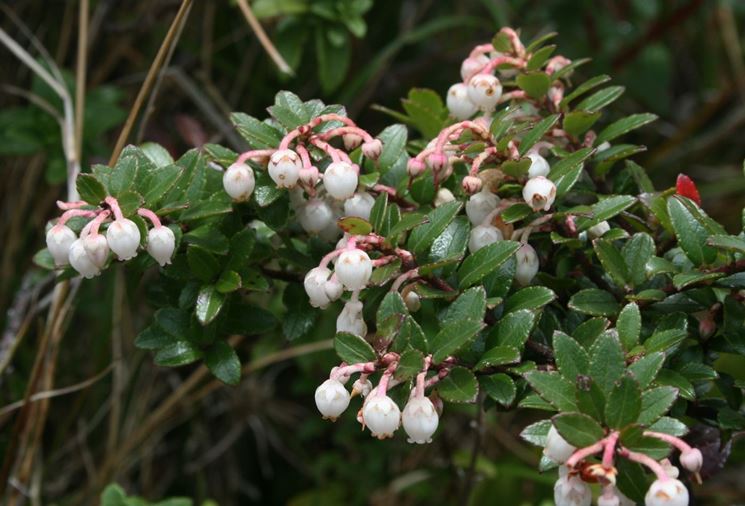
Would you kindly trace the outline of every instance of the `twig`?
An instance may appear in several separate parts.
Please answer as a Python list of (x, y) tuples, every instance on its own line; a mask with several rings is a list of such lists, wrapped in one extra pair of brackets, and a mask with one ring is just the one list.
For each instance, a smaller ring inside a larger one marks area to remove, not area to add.
[(483, 402), (483, 395), (480, 393), (476, 403), (478, 412), (477, 413), (476, 425), (472, 450), (468, 468), (466, 472), (465, 480), (461, 494), (459, 504), (468, 504), (468, 500), (472, 490), (475, 477), (477, 460), (481, 448), (481, 444), (483, 428), (484, 415)]
[(76, 143), (75, 150), (77, 159), (81, 161), (82, 152), (85, 101), (86, 83), (87, 63), (89, 4), (89, 0), (80, 0), (79, 12), (77, 56), (76, 75), (75, 100), (75, 137)]
[(150, 67), (133, 105), (117, 140), (116, 144), (108, 164), (112, 167), (116, 162), (131, 132), (137, 117), (146, 97), (148, 96), (165, 61), (171, 45), (176, 43), (177, 39), (177, 35), (180, 31), (179, 27), (185, 20), (187, 14), (192, 3), (192, 0), (182, 0), (181, 5)]
[(293, 71), (273, 44), (265, 32), (263, 28), (249, 6), (246, 0), (237, 0), (238, 5), (251, 28), (254, 32), (267, 53), (277, 66), (280, 71), (291, 76), (295, 76)]

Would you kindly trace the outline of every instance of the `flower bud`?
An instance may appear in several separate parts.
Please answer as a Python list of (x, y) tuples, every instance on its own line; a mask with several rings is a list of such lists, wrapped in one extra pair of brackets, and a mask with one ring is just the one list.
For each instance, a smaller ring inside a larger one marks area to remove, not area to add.
[(253, 171), (246, 163), (235, 163), (230, 165), (223, 175), (223, 186), (227, 194), (235, 201), (241, 202), (248, 201), (255, 187), (255, 179)]
[(350, 198), (354, 193), (358, 184), (358, 174), (352, 164), (342, 161), (330, 163), (323, 173), (323, 180), (324, 186), (329, 195), (338, 200), (344, 200)]
[(660, 461), (659, 462), (661, 466), (669, 478), (678, 478), (680, 473), (679, 469), (671, 463), (669, 459), (665, 458)]
[(90, 279), (96, 276), (101, 272), (99, 267), (95, 265), (86, 252), (82, 239), (76, 239), (69, 248), (68, 260), (70, 265), (80, 274), (87, 279)]
[(298, 209), (298, 219), (302, 228), (307, 232), (312, 234), (316, 234), (320, 232), (333, 222), (334, 215), (332, 210), (328, 203), (321, 199), (317, 198), (310, 198), (303, 206)]
[(117, 219), (107, 228), (106, 236), (109, 246), (113, 252), (117, 255), (120, 260), (129, 260), (137, 255), (137, 249), (139, 246), (141, 237), (140, 232), (136, 224), (132, 221), (128, 219)]
[(336, 332), (344, 332), (363, 337), (367, 334), (367, 327), (362, 315), (363, 306), (362, 302), (356, 301), (347, 301), (337, 319), (336, 324)]
[(104, 266), (108, 258), (109, 252), (109, 246), (107, 240), (103, 235), (97, 233), (95, 234), (89, 234), (82, 238), (84, 248), (90, 260), (100, 269)]
[(590, 506), (592, 498), (592, 494), (588, 485), (577, 476), (567, 473), (558, 479), (554, 487), (554, 498), (556, 506)]
[(456, 83), (449, 88), (446, 99), (447, 108), (452, 116), (459, 120), (466, 120), (473, 116), (478, 110), (478, 109), (468, 96), (468, 87), (463, 83)]
[(542, 176), (529, 179), (523, 188), (523, 199), (536, 211), (541, 210), (548, 211), (555, 200), (556, 194), (556, 187), (554, 183), (548, 179)]
[(362, 409), (362, 418), (364, 423), (370, 430), (373, 436), (381, 440), (387, 438), (392, 437), (394, 433), (400, 426), (401, 413), (399, 408), (393, 400), (388, 396), (375, 393), (368, 396)]
[(463, 178), (462, 182), (462, 186), (464, 190), (467, 194), (472, 195), (481, 190), (483, 183), (479, 177), (470, 175)]
[(357, 192), (344, 202), (344, 212), (345, 216), (353, 216), (368, 220), (369, 220), (371, 210), (374, 205), (375, 201), (374, 197), (366, 192)]
[(415, 291), (409, 290), (404, 297), (404, 301), (407, 308), (410, 312), (417, 312), (421, 308), (421, 304), (420, 297)]
[(679, 459), (681, 464), (683, 468), (693, 473), (697, 473), (701, 470), (703, 463), (703, 456), (700, 450), (696, 448), (691, 448), (690, 450), (686, 451), (681, 454)]
[(413, 396), (408, 401), (402, 413), (402, 422), (404, 429), (409, 436), (408, 443), (425, 444), (431, 442), (431, 437), (437, 429), (439, 421), (439, 417), (433, 403), (426, 397), (419, 397)]
[(515, 278), (520, 285), (523, 286), (529, 285), (539, 270), (539, 261), (535, 249), (527, 243), (521, 246), (516, 253), (516, 271)]
[(543, 156), (535, 152), (531, 152), (526, 156), (531, 160), (531, 164), (528, 173), (528, 178), (533, 178), (538, 176), (542, 176), (547, 177), (550, 171), (550, 167), (548, 163)]
[(587, 229), (588, 235), (592, 238), (597, 238), (601, 237), (610, 230), (610, 226), (607, 221), (603, 221)]
[(339, 257), (335, 265), (335, 270), (338, 280), (343, 284), (345, 288), (351, 291), (360, 290), (366, 287), (372, 273), (372, 262), (367, 253), (359, 249), (345, 250)]
[(358, 378), (353, 384), (352, 392), (352, 396), (359, 394), (363, 398), (368, 396), (372, 390), (373, 386), (369, 379), (364, 379)]
[(497, 208), (500, 200), (498, 196), (492, 193), (486, 189), (472, 195), (466, 203), (465, 207), (467, 215), (472, 225), (478, 225), (482, 224), (489, 214)]
[(598, 498), (597, 502), (597, 506), (620, 506), (621, 502), (619, 496), (612, 492), (604, 493)]
[(56, 224), (50, 228), (46, 235), (46, 240), (47, 248), (52, 256), (56, 266), (63, 266), (69, 264), (69, 253), (71, 245), (77, 240), (76, 235), (70, 228), (65, 225)]
[(490, 60), (488, 56), (484, 54), (480, 54), (474, 57), (469, 57), (463, 60), (460, 71), (462, 79), (466, 82), (472, 76), (479, 72)]
[(352, 151), (358, 147), (359, 147), (362, 142), (362, 136), (357, 133), (345, 133), (342, 137), (344, 146), (346, 151)]
[(497, 228), (491, 225), (480, 225), (473, 228), (471, 231), (468, 244), (468, 248), (471, 253), (474, 253), (480, 249), (490, 244), (494, 243), (503, 239), (502, 232)]
[(316, 267), (308, 271), (304, 279), (304, 287), (309, 299), (311, 306), (319, 308), (324, 308), (330, 303), (330, 298), (326, 290), (329, 277), (331, 276), (331, 271), (325, 267)]
[(439, 207), (446, 203), (451, 202), (455, 200), (455, 196), (453, 194), (449, 189), (445, 188), (440, 188), (437, 193), (433, 202), (434, 207)]
[(308, 168), (304, 168), (299, 171), (299, 179), (302, 184), (311, 187), (315, 187), (320, 179), (320, 174), (318, 170), (314, 165)]
[(562, 464), (566, 462), (577, 449), (566, 441), (558, 432), (553, 425), (552, 425), (548, 433), (545, 447), (543, 452), (546, 457), (557, 463)]
[(688, 506), (689, 502), (689, 493), (683, 483), (676, 479), (671, 478), (663, 481), (658, 479), (653, 482), (645, 496), (645, 506)]
[(295, 152), (289, 149), (279, 150), (272, 154), (269, 161), (268, 168), (269, 175), (276, 184), (278, 188), (291, 188), (295, 186), (299, 178), (299, 173), (303, 166), (299, 155)]
[(376, 138), (370, 141), (363, 143), (361, 147), (362, 152), (364, 156), (372, 160), (377, 160), (380, 156), (382, 152), (383, 146), (381, 140)]
[(162, 267), (171, 263), (171, 258), (175, 248), (175, 236), (172, 230), (165, 226), (159, 226), (151, 229), (148, 233), (147, 251), (156, 261)]
[(446, 154), (442, 152), (435, 152), (427, 156), (427, 164), (434, 172), (439, 172), (447, 167), (448, 163), (448, 158)]
[(498, 78), (490, 74), (477, 74), (471, 78), (468, 84), (468, 97), (476, 106), (485, 111), (491, 111), (495, 109), (502, 93), (502, 87)]
[(335, 379), (328, 379), (317, 388), (315, 392), (315, 401), (317, 408), (324, 418), (334, 421), (345, 411), (349, 404), (351, 396), (341, 382)]
[(417, 158), (410, 158), (407, 163), (407, 172), (412, 178), (421, 175), (426, 169), (426, 164), (421, 160)]
[(328, 280), (325, 285), (324, 289), (327, 296), (330, 302), (335, 301), (339, 299), (343, 292), (343, 287), (334, 274)]

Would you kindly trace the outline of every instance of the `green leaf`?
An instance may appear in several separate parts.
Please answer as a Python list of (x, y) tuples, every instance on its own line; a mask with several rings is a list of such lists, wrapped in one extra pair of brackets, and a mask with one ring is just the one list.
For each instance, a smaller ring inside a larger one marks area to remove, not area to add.
[(389, 230), (388, 237), (391, 240), (404, 232), (408, 231), (417, 227), (425, 220), (425, 215), (418, 212), (411, 212), (403, 215), (400, 221), (399, 221)]
[(238, 112), (234, 112), (230, 116), (231, 121), (241, 136), (255, 149), (277, 148), (282, 138), (281, 132), (275, 128), (252, 117), (246, 114)]
[(430, 248), (429, 257), (429, 261), (436, 264), (451, 261), (456, 262), (464, 257), (469, 237), (470, 225), (468, 218), (465, 216), (457, 216), (439, 236), (435, 240)]
[(545, 419), (534, 423), (526, 427), (520, 432), (520, 437), (526, 441), (536, 446), (545, 447), (548, 433), (552, 425), (551, 420)]
[(214, 279), (220, 271), (220, 265), (216, 257), (203, 248), (191, 244), (187, 249), (187, 261), (192, 274), (204, 282), (208, 282)]
[(710, 264), (715, 260), (717, 254), (717, 250), (711, 246), (707, 246), (707, 241), (710, 235), (704, 226), (690, 211), (681, 201), (678, 197), (670, 197), (667, 202), (667, 210), (680, 247), (682, 248), (686, 255), (695, 265)]
[(557, 372), (551, 372), (534, 370), (524, 374), (525, 378), (533, 389), (537, 392), (540, 397), (552, 404), (558, 411), (571, 411), (576, 409), (576, 393), (575, 386), (570, 382), (564, 378)]
[(53, 257), (47, 248), (43, 248), (36, 253), (33, 257), (32, 260), (34, 264), (43, 269), (50, 270), (54, 270), (57, 268)]
[(623, 257), (621, 253), (610, 241), (602, 239), (597, 239), (593, 241), (594, 250), (597, 256), (605, 270), (614, 282), (620, 287), (624, 287), (628, 283), (629, 273)]
[(403, 125), (399, 124), (395, 124), (385, 128), (377, 137), (381, 140), (383, 147), (381, 154), (377, 162), (378, 168), (383, 175), (394, 166), (404, 153), (408, 134), (407, 128)]
[(507, 346), (522, 349), (529, 337), (535, 321), (535, 312), (524, 309), (509, 313), (502, 318), (492, 332), (495, 337), (495, 342), (500, 346)]
[(478, 371), (486, 369), (490, 367), (520, 362), (520, 351), (515, 346), (497, 346), (490, 349), (484, 353), (479, 361), (474, 368), (474, 370)]
[(351, 46), (347, 32), (342, 32), (343, 40), (341, 44), (333, 44), (329, 39), (327, 28), (323, 25), (317, 25), (315, 32), (315, 43), (317, 67), (317, 75), (324, 93), (328, 94), (338, 88), (346, 76), (351, 58)]
[(395, 371), (394, 377), (399, 381), (407, 381), (415, 376), (422, 371), (423, 367), (424, 357), (421, 351), (414, 349), (409, 349), (401, 353), (399, 363)]
[(573, 310), (586, 314), (594, 316), (615, 316), (618, 311), (618, 303), (611, 293), (604, 290), (596, 289), (586, 289), (578, 292), (572, 296), (569, 302), (568, 307)]
[(502, 163), (499, 168), (502, 172), (509, 176), (516, 178), (522, 177), (528, 174), (530, 167), (532, 163), (531, 159), (527, 157), (524, 157), (518, 160), (507, 160)]
[(518, 74), (516, 81), (519, 88), (525, 91), (527, 95), (533, 98), (539, 99), (546, 95), (551, 83), (551, 79), (545, 72), (539, 71), (529, 71), (529, 72)]
[(604, 437), (604, 432), (601, 426), (595, 420), (588, 416), (581, 413), (571, 412), (558, 414), (552, 418), (552, 423), (561, 436), (569, 443), (574, 446), (580, 448), (592, 445)]
[(541, 286), (531, 286), (522, 289), (509, 297), (505, 302), (504, 309), (504, 314), (525, 309), (538, 309), (548, 304), (556, 299), (556, 294), (548, 288)]
[(118, 198), (120, 194), (130, 189), (137, 178), (138, 166), (138, 160), (133, 156), (124, 156), (123, 153), (116, 165), (111, 172), (108, 185), (111, 195)]
[(466, 320), (482, 321), (486, 308), (486, 294), (484, 288), (480, 286), (465, 290), (440, 316), (440, 324), (444, 326)]
[(647, 280), (646, 267), (647, 262), (651, 259), (655, 252), (655, 245), (654, 241), (650, 235), (645, 233), (636, 233), (625, 244), (621, 252), (626, 264), (630, 279), (634, 286), (640, 285)]
[(599, 386), (589, 377), (584, 376), (577, 379), (576, 403), (578, 411), (588, 415), (600, 422), (604, 422), (606, 401), (603, 393)]
[(154, 362), (158, 365), (162, 366), (173, 367), (189, 364), (194, 362), (202, 357), (202, 352), (191, 343), (187, 341), (177, 341), (162, 348), (157, 352), (154, 358)]
[(304, 104), (300, 98), (292, 92), (286, 91), (280, 91), (275, 96), (275, 103), (267, 109), (271, 116), (289, 130), (293, 129), (308, 122), (311, 118)]
[(702, 272), (691, 272), (687, 273), (680, 273), (673, 276), (673, 285), (679, 290), (681, 290), (695, 284), (711, 281), (722, 277), (725, 273), (717, 272), (712, 272), (708, 273)]
[(133, 191), (126, 191), (119, 194), (118, 203), (123, 216), (131, 218), (135, 215), (137, 210), (143, 205), (143, 199), (141, 195)]
[(207, 200), (202, 200), (193, 205), (189, 206), (181, 215), (181, 220), (186, 221), (193, 221), (229, 213), (233, 211), (232, 201), (226, 193), (220, 192), (215, 194)]
[(545, 46), (536, 51), (530, 58), (526, 66), (526, 70), (531, 71), (540, 69), (556, 48), (555, 44), (549, 46)]
[(181, 169), (178, 165), (172, 164), (170, 165), (162, 166), (155, 169), (148, 174), (140, 190), (143, 191), (144, 206), (148, 208), (157, 208), (156, 204), (160, 202), (163, 197), (177, 182)]
[(220, 312), (227, 297), (226, 295), (217, 291), (215, 285), (205, 285), (200, 290), (197, 298), (195, 310), (197, 318), (202, 325), (206, 325), (212, 322)]
[(621, 492), (629, 498), (633, 504), (643, 504), (645, 495), (651, 483), (645, 470), (641, 465), (624, 459), (616, 459), (616, 465), (618, 469), (617, 485)]
[(517, 221), (521, 220), (533, 213), (532, 209), (529, 205), (522, 203), (518, 203), (512, 205), (499, 215), (505, 223), (513, 223)]
[(352, 235), (366, 235), (372, 232), (372, 225), (367, 221), (362, 218), (351, 216), (340, 218), (337, 222), (338, 227), (345, 232)]
[(136, 348), (148, 350), (157, 350), (173, 343), (179, 339), (171, 335), (162, 330), (156, 325), (151, 325), (143, 330), (136, 338), (134, 343)]
[(590, 351), (591, 361), (590, 359), (589, 374), (602, 390), (607, 395), (613, 388), (614, 384), (621, 376), (625, 369), (625, 361), (623, 351), (619, 339), (610, 333), (603, 333), (595, 342)]
[(669, 386), (663, 386), (650, 389), (643, 392), (641, 396), (641, 412), (638, 418), (638, 423), (648, 425), (653, 423), (668, 411), (677, 398), (679, 392), (676, 388)]
[(577, 86), (574, 90), (563, 98), (560, 105), (562, 109), (573, 100), (604, 83), (610, 81), (610, 76), (606, 75), (599, 75), (585, 81)]
[(446, 358), (464, 347), (474, 339), (484, 326), (483, 322), (479, 320), (466, 320), (464, 321), (454, 321), (443, 327), (430, 341), (430, 349), (433, 355), (433, 362), (440, 363)]
[(743, 253), (745, 253), (745, 240), (739, 237), (728, 235), (713, 235), (707, 239), (707, 243), (712, 246), (723, 249)]
[(76, 187), (81, 199), (90, 204), (97, 205), (101, 203), (106, 198), (107, 193), (104, 187), (94, 175), (90, 174), (79, 174), (76, 180)]
[(608, 396), (605, 408), (605, 421), (610, 428), (621, 429), (636, 421), (639, 416), (642, 405), (642, 397), (641, 390), (637, 381), (631, 376), (625, 374), (616, 384)]
[(408, 94), (408, 98), (401, 100), (403, 107), (414, 126), (423, 134), (425, 138), (432, 138), (436, 137), (444, 126), (448, 116), (448, 111), (439, 95), (432, 90), (421, 88), (412, 88)]
[(610, 141), (631, 131), (656, 120), (658, 115), (647, 113), (643, 113), (641, 114), (634, 114), (616, 121), (608, 126), (599, 133), (595, 143), (596, 146), (606, 141)]
[(408, 314), (408, 310), (401, 295), (398, 291), (390, 291), (385, 296), (378, 307), (376, 314), (376, 321), (381, 324), (390, 318), (395, 316), (398, 317), (402, 317)]
[(471, 371), (464, 367), (456, 366), (450, 370), (448, 375), (437, 384), (437, 392), (442, 399), (449, 402), (458, 403), (472, 403), (476, 401), (479, 385), (477, 380)]
[(492, 399), (503, 406), (508, 407), (513, 403), (516, 395), (516, 387), (512, 378), (506, 374), (501, 373), (479, 377), (479, 384), (482, 390)]
[(312, 329), (318, 315), (318, 311), (314, 310), (309, 304), (307, 295), (302, 285), (295, 283), (291, 283), (285, 289), (282, 299), (283, 303), (287, 310), (282, 319), (282, 331), (285, 337), (291, 341), (304, 336)]
[(413, 230), (408, 239), (408, 248), (418, 256), (426, 252), (435, 240), (446, 228), (459, 212), (462, 206), (462, 202), (458, 201), (453, 201), (436, 208), (427, 215), (427, 223), (421, 225)]
[(503, 240), (488, 245), (480, 249), (466, 258), (458, 269), (459, 286), (461, 289), (469, 287), (479, 282), (487, 275), (495, 271), (515, 253), (520, 248), (519, 242)]
[(683, 376), (675, 371), (666, 368), (661, 370), (660, 370), (655, 381), (658, 385), (665, 386), (671, 386), (677, 389), (680, 396), (686, 400), (693, 401), (696, 399), (696, 392), (692, 384)]
[[(537, 142), (541, 140), (544, 135), (552, 128), (559, 118), (560, 114), (554, 114), (544, 118), (532, 127), (528, 133), (524, 135), (520, 143), (518, 151), (521, 156), (523, 156), (528, 153), (529, 149), (533, 147)], [(518, 84), (520, 79), (518, 76)]]
[(587, 320), (578, 326), (574, 331), (573, 336), (583, 347), (588, 348), (594, 343), (598, 336), (599, 336), (606, 330), (610, 323), (606, 318), (599, 317), (593, 318)]
[(635, 203), (637, 198), (629, 195), (618, 195), (608, 197), (601, 200), (592, 206), (592, 212), (593, 218), (589, 220), (582, 220), (581, 225), (578, 226), (578, 230), (583, 231), (603, 221), (606, 221), (619, 214)]
[(215, 377), (227, 384), (232, 385), (238, 385), (241, 375), (241, 364), (236, 352), (229, 344), (224, 341), (216, 341), (205, 351), (204, 362)]
[(601, 116), (601, 112), (590, 112), (582, 110), (576, 110), (566, 114), (563, 119), (562, 128), (568, 133), (573, 136), (578, 137), (582, 135), (594, 125)]
[(648, 353), (659, 352), (657, 351), (666, 352), (671, 351), (679, 345), (687, 336), (687, 331), (684, 329), (669, 329), (657, 332), (656, 332), (644, 341), (644, 347)]
[(625, 88), (622, 86), (609, 86), (596, 92), (576, 105), (576, 109), (579, 110), (592, 111), (590, 112), (598, 111), (615, 101), (624, 92)]
[(641, 329), (641, 315), (637, 303), (630, 303), (623, 308), (619, 314), (616, 325), (620, 341), (627, 352), (639, 343), (639, 337)]
[(580, 177), (584, 166), (584, 161), (594, 153), (594, 149), (590, 148), (582, 148), (560, 160), (553, 165), (549, 174), (549, 179), (554, 182), (557, 188), (557, 197), (560, 197), (570, 191)]
[(222, 273), (218, 279), (215, 286), (217, 291), (221, 293), (229, 293), (234, 291), (240, 288), (242, 284), (241, 276), (235, 271), (227, 270)]
[(155, 168), (163, 167), (174, 163), (174, 161), (167, 149), (159, 144), (152, 142), (146, 142), (140, 145), (140, 148), (143, 154), (151, 161)]
[(665, 359), (665, 354), (661, 352), (655, 352), (646, 355), (629, 366), (629, 370), (637, 380), (641, 388), (644, 389), (655, 379), (663, 364)]
[(678, 437), (685, 436), (688, 432), (688, 427), (682, 422), (674, 418), (663, 416), (650, 426), (649, 425), (649, 430), (656, 432), (660, 432)]
[(660, 460), (668, 456), (670, 452), (670, 448), (668, 444), (656, 438), (643, 435), (644, 429), (638, 425), (634, 425), (627, 428), (621, 432), (620, 442), (625, 447), (634, 452), (646, 454), (656, 460)]
[(349, 333), (342, 332), (335, 335), (334, 342), (334, 349), (341, 360), (350, 364), (373, 361), (377, 359), (376, 353), (370, 344), (366, 340), (359, 336)]
[(575, 340), (571, 337), (561, 332), (556, 331), (553, 335), (553, 346), (556, 363), (562, 376), (571, 382), (576, 382), (578, 376), (587, 374), (589, 363), (589, 356), (583, 347)]

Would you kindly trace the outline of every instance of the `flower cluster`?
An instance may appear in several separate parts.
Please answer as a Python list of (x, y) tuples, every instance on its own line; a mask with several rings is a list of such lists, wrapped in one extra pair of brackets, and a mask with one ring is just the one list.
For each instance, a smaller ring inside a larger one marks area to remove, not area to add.
[[(381, 439), (391, 438), (402, 424), (410, 443), (423, 444), (430, 443), (439, 423), (439, 418), (442, 412), (442, 402), (436, 397), (425, 397), (425, 391), (447, 375), (449, 361), (445, 361), (436, 373), (428, 378), (427, 374), (432, 366), (432, 356), (427, 356), (424, 361), (424, 368), (416, 377), (415, 385), (402, 412), (387, 391), (400, 382), (393, 376), (399, 364), (400, 355), (388, 352), (375, 362), (367, 362), (348, 365), (344, 364), (332, 369), (329, 379), (322, 383), (315, 391), (315, 400), (317, 408), (324, 418), (334, 421), (348, 408), (352, 396), (359, 395), (364, 399), (357, 416), (359, 423), (370, 430), (372, 436)], [(352, 374), (361, 374), (353, 384), (351, 394), (344, 386), (350, 379)], [(369, 376), (379, 370), (383, 371), (377, 385), (373, 386)]]
[[(654, 473), (656, 479), (650, 486), (645, 497), (645, 506), (687, 506), (689, 502), (689, 493), (684, 484), (678, 479), (680, 471), (666, 459), (657, 461), (643, 453), (629, 450), (619, 443), (620, 432), (613, 431), (606, 437), (587, 447), (578, 449), (568, 443), (552, 425), (547, 435), (544, 450), (544, 455), (559, 465), (559, 477), (554, 488), (555, 502), (557, 506), (589, 506), (593, 497), (588, 483), (599, 483), (603, 489), (597, 501), (598, 506), (629, 506), (635, 504), (616, 488), (618, 470), (615, 465), (615, 458), (620, 457), (647, 467)], [(703, 463), (703, 456), (699, 449), (693, 448), (680, 438), (666, 434), (652, 431), (645, 431), (644, 436), (660, 440), (680, 450), (679, 464), (698, 479)], [(596, 462), (591, 458), (596, 455), (600, 455), (600, 461)]]
[[(69, 265), (85, 278), (92, 278), (100, 274), (109, 261), (112, 252), (120, 261), (130, 260), (136, 256), (141, 245), (141, 231), (135, 222), (124, 217), (117, 200), (109, 195), (98, 207), (89, 206), (86, 202), (58, 202), (58, 207), (64, 211), (57, 223), (50, 227), (46, 235), (47, 247), (57, 267), (63, 267)], [(175, 247), (175, 235), (171, 229), (163, 225), (156, 214), (146, 208), (138, 208), (137, 214), (150, 220), (153, 226), (147, 233), (146, 249), (159, 265), (164, 266), (170, 263)], [(82, 229), (78, 237), (67, 224), (74, 217), (91, 218)], [(105, 235), (99, 232), (105, 227)]]

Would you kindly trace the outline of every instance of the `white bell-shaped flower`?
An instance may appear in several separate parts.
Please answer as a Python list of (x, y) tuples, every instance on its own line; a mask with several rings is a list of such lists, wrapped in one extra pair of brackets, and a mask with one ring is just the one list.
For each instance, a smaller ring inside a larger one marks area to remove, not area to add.
[(437, 193), (433, 202), (434, 207), (439, 207), (447, 203), (451, 202), (455, 200), (455, 196), (453, 194), (449, 189), (445, 188), (440, 188)]
[(350, 402), (350, 394), (341, 382), (335, 379), (328, 379), (321, 384), (315, 391), (315, 402), (318, 409), (324, 419), (328, 419), (334, 421), (346, 410)]
[(368, 379), (363, 379), (359, 378), (353, 383), (352, 394), (358, 394), (364, 398), (368, 396), (371, 392), (373, 388), (372, 382)]
[(578, 477), (560, 469), (560, 477), (555, 484), (554, 489), (554, 498), (556, 506), (590, 506), (592, 498), (592, 492), (588, 485)]
[(470, 118), (478, 111), (478, 107), (472, 102), (468, 95), (468, 87), (463, 83), (456, 83), (451, 86), (447, 92), (446, 101), (447, 107), (451, 115), (458, 120), (465, 120)]
[(702, 453), (699, 449), (695, 448), (691, 448), (691, 449), (682, 453), (681, 454), (679, 459), (682, 467), (690, 472), (694, 473), (698, 473), (701, 469), (703, 465), (703, 457)]
[(358, 217), (367, 220), (369, 220), (371, 210), (374, 205), (375, 201), (373, 196), (366, 192), (357, 192), (344, 202), (344, 215)]
[(482, 224), (489, 214), (497, 208), (500, 200), (498, 196), (484, 188), (483, 190), (472, 195), (466, 203), (465, 207), (467, 215), (472, 225), (476, 226)]
[(69, 264), (69, 253), (71, 245), (75, 242), (77, 238), (74, 232), (68, 226), (59, 224), (51, 227), (46, 234), (46, 240), (47, 248), (54, 260), (56, 266), (63, 266)]
[(120, 260), (128, 260), (136, 256), (141, 237), (140, 232), (136, 224), (132, 221), (128, 219), (118, 219), (109, 225), (106, 236), (110, 249), (117, 255)]
[(82, 237), (83, 245), (89, 258), (99, 269), (103, 268), (108, 258), (109, 252), (109, 246), (106, 237), (97, 233), (95, 234), (89, 234)]
[(240, 202), (248, 201), (255, 188), (255, 179), (253, 170), (246, 163), (235, 163), (230, 165), (223, 175), (223, 186), (227, 194), (234, 200)]
[(460, 71), (461, 75), (461, 78), (465, 81), (475, 74), (479, 72), (490, 60), (488, 56), (484, 54), (479, 55), (474, 57), (469, 57), (463, 60)]
[(577, 449), (566, 441), (552, 425), (548, 433), (545, 446), (543, 452), (546, 457), (557, 463), (562, 464), (566, 462)]
[(548, 163), (545, 158), (536, 152), (531, 152), (526, 156), (531, 160), (531, 164), (528, 173), (528, 177), (531, 178), (539, 176), (547, 177), (550, 171), (550, 167)]
[(503, 239), (503, 234), (499, 229), (491, 225), (480, 225), (473, 228), (470, 233), (468, 245), (468, 248), (471, 253), (474, 253), (480, 249), (490, 244), (494, 243)]
[(358, 184), (358, 175), (357, 171), (350, 163), (343, 161), (335, 162), (328, 165), (323, 174), (323, 183), (329, 195), (338, 200), (344, 200), (350, 198), (354, 193)]
[(328, 281), (332, 273), (328, 268), (319, 266), (312, 269), (307, 273), (304, 279), (304, 287), (309, 299), (311, 306), (319, 308), (325, 308), (331, 300), (327, 291), (327, 287)]
[(495, 109), (502, 94), (502, 86), (499, 80), (496, 76), (489, 74), (477, 74), (470, 79), (467, 89), (468, 96), (472, 103), (482, 110), (487, 111), (491, 111)]
[(657, 479), (653, 482), (645, 496), (645, 506), (688, 506), (689, 502), (689, 494), (687, 489), (683, 483), (676, 479), (672, 478), (664, 480)]
[(526, 243), (521, 245), (521, 246), (516, 253), (516, 269), (515, 278), (520, 285), (523, 286), (529, 285), (539, 270), (539, 260), (535, 250), (533, 247)]
[(345, 304), (336, 321), (336, 332), (347, 332), (358, 336), (363, 337), (367, 334), (367, 327), (362, 315), (363, 306), (362, 302), (356, 301), (348, 301)]
[(101, 273), (100, 268), (91, 260), (86, 251), (82, 239), (76, 239), (70, 247), (68, 256), (69, 264), (80, 274), (87, 279), (91, 279)]
[(603, 221), (587, 229), (587, 233), (592, 239), (601, 237), (610, 230), (610, 226), (607, 221)]
[(554, 183), (545, 177), (541, 176), (537, 176), (528, 180), (523, 189), (523, 197), (526, 203), (532, 207), (534, 211), (543, 210), (548, 212), (556, 197), (556, 187)]
[(170, 228), (161, 225), (153, 228), (148, 232), (147, 249), (148, 253), (152, 256), (161, 267), (171, 263), (171, 259), (175, 248), (175, 236), (173, 232)]
[(409, 400), (404, 408), (402, 415), (402, 422), (404, 429), (409, 437), (408, 443), (425, 444), (431, 442), (431, 438), (438, 426), (439, 422), (439, 416), (434, 405), (429, 398), (412, 396)]
[(313, 234), (318, 234), (329, 226), (334, 224), (334, 214), (332, 208), (325, 200), (318, 198), (310, 198), (303, 206), (298, 209), (297, 214), (301, 227), (307, 232)]
[(394, 433), (400, 426), (401, 414), (400, 409), (392, 399), (386, 395), (380, 395), (375, 392), (366, 398), (362, 411), (362, 418), (365, 424), (370, 430), (373, 436), (381, 440), (387, 438), (392, 437)]
[(338, 280), (343, 284), (345, 288), (351, 291), (360, 290), (366, 287), (372, 273), (372, 262), (367, 253), (359, 249), (345, 250), (338, 258), (335, 265), (335, 270)]
[(275, 151), (271, 156), (268, 165), (268, 171), (270, 176), (278, 188), (293, 188), (297, 183), (302, 166), (302, 162), (299, 156), (296, 152), (289, 149)]

